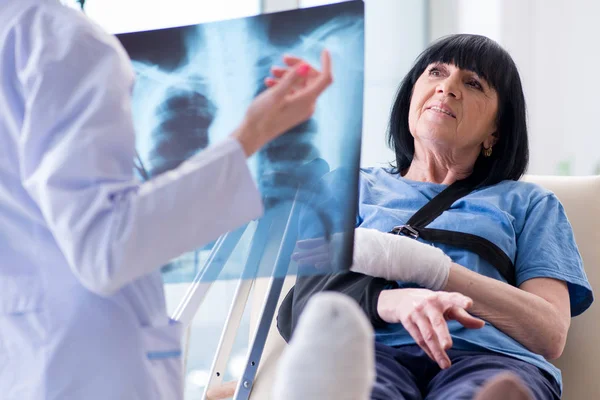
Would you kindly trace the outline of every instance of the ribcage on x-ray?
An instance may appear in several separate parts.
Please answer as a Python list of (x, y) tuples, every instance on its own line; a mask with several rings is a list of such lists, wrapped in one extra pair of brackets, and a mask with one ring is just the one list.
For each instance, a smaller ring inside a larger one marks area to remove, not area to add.
[(260, 172), (259, 179), (259, 186), (265, 198), (266, 206), (272, 206), (282, 201), (290, 201), (294, 199), (299, 188), (307, 189), (308, 184), (313, 183), (321, 177), (322, 168), (315, 169), (313, 164), (307, 164), (320, 156), (319, 151), (313, 142), (316, 131), (316, 123), (313, 119), (301, 124), (266, 146), (258, 155)]
[(209, 143), (209, 128), (215, 117), (217, 108), (210, 99), (198, 91), (193, 91), (189, 89), (171, 88), (167, 91), (164, 101), (155, 109), (160, 122), (152, 132), (152, 141), (154, 145), (149, 154), (151, 166), (151, 175), (154, 176), (176, 167), (198, 151), (207, 147)]

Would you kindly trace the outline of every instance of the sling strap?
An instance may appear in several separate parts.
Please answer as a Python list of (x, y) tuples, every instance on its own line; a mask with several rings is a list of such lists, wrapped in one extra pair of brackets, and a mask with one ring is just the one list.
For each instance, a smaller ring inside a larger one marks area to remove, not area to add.
[(515, 271), (512, 261), (505, 252), (492, 242), (482, 237), (472, 234), (439, 229), (425, 228), (445, 211), (449, 209), (455, 201), (471, 193), (477, 185), (472, 179), (468, 179), (457, 181), (445, 189), (428, 202), (411, 217), (405, 225), (395, 227), (389, 233), (408, 236), (415, 239), (420, 238), (428, 242), (437, 243), (458, 247), (477, 254), (496, 268), (509, 284), (516, 286)]

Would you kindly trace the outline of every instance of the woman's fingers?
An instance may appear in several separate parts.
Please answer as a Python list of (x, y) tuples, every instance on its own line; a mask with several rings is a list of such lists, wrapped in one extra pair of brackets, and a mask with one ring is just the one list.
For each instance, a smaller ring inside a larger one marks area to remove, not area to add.
[(296, 247), (299, 249), (313, 249), (317, 248), (326, 244), (327, 242), (325, 238), (315, 238), (313, 239), (306, 239), (300, 240), (296, 242)]
[(307, 239), (298, 241), (294, 251), (291, 256), (292, 260), (297, 262), (297, 264), (305, 266), (314, 266), (318, 268), (323, 265), (329, 265), (331, 262), (331, 248), (330, 243), (323, 238), (317, 238), (315, 239)]
[(485, 325), (484, 321), (469, 314), (466, 310), (470, 308), (473, 303), (472, 299), (459, 293), (442, 293), (440, 299), (443, 305), (445, 318), (448, 319), (456, 320), (468, 329), (477, 329), (481, 328)]
[(471, 308), (473, 301), (468, 297), (456, 292), (438, 292), (438, 298), (442, 306), (444, 312), (453, 307), (458, 307), (466, 309)]
[(444, 352), (452, 347), (452, 340), (449, 332), (447, 323), (441, 310), (436, 307), (426, 307), (424, 311), (436, 335), (441, 348)]
[(434, 361), (436, 361), (420, 331), (416, 324), (409, 320), (405, 320), (407, 321), (402, 322), (403, 326), (409, 333), (415, 341), (428, 356), (428, 357)]
[(307, 265), (315, 265), (319, 263), (325, 263), (330, 261), (331, 259), (329, 252), (323, 252), (319, 253), (312, 254), (300, 253), (292, 253), (292, 260), (300, 264)]
[(410, 332), (421, 348), (425, 349), (432, 354), (432, 359), (437, 362), (441, 369), (445, 369), (449, 367), (451, 363), (446, 351), (452, 347), (452, 341), (446, 320), (447, 318), (456, 320), (468, 328), (475, 329), (480, 328), (485, 324), (483, 320), (474, 317), (464, 310), (472, 305), (472, 300), (466, 296), (458, 293), (447, 293), (439, 292), (437, 296), (429, 299), (415, 308), (409, 318), (414, 325), (418, 328), (420, 334), (414, 334)]
[(480, 329), (485, 325), (485, 321), (475, 317), (468, 313), (464, 308), (456, 307), (451, 307), (446, 313), (446, 318), (449, 319), (455, 320), (462, 324), (465, 328), (472, 329)]
[(437, 362), (441, 369), (447, 369), (450, 365), (450, 361), (445, 351), (442, 347), (438, 337), (430, 321), (422, 311), (419, 311), (412, 314), (412, 321), (417, 326), (424, 341), (433, 357), (432, 359)]
[(309, 266), (314, 266), (319, 269), (330, 266), (334, 257), (333, 253), (335, 246), (333, 243), (337, 235), (332, 235), (329, 241), (324, 238), (306, 239), (297, 241), (294, 251), (291, 258), (300, 265)]

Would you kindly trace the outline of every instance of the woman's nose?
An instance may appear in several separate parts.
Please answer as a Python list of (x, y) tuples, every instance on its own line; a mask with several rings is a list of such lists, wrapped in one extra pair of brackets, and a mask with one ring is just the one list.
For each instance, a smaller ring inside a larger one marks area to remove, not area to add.
[(437, 93), (452, 97), (459, 99), (461, 95), (460, 91), (457, 84), (454, 79), (450, 78), (444, 80), (444, 81), (440, 82), (437, 88)]

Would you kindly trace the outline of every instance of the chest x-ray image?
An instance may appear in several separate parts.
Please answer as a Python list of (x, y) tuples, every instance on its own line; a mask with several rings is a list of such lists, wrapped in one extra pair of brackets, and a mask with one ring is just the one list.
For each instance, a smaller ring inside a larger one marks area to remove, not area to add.
[[(248, 161), (264, 200), (265, 213), (262, 218), (204, 248), (175, 260), (162, 271), (167, 282), (189, 281), (208, 265), (222, 263), (208, 279), (227, 278), (273, 274), (273, 263), (259, 262), (268, 254), (288, 260), (297, 239), (323, 237), (328, 241), (336, 232), (338, 238), (332, 265), (333, 270), (348, 268), (356, 213), (358, 173), (363, 104), (364, 50), (364, 6), (361, 0), (332, 5), (174, 28), (124, 34), (118, 36), (132, 60), (137, 77), (133, 99), (133, 112), (137, 132), (138, 170), (141, 179), (149, 179), (176, 167), (194, 154), (228, 136), (241, 121), (251, 100), (265, 89), (264, 81), (273, 65), (283, 66), (282, 55), (290, 54), (300, 57), (319, 68), (320, 52), (326, 47), (332, 55), (334, 83), (320, 99), (314, 117), (268, 145)], [(226, 258), (215, 259), (215, 246), (229, 246)], [(291, 265), (279, 274), (297, 273), (297, 266)], [(326, 183), (334, 179), (337, 183), (334, 187)]]

